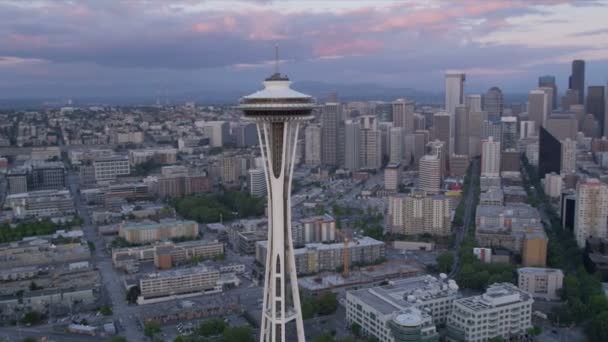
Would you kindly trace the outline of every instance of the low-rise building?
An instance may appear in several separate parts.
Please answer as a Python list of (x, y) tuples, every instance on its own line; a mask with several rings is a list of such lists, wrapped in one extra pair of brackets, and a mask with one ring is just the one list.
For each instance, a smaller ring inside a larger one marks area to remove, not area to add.
[(175, 238), (193, 238), (199, 236), (199, 231), (198, 224), (194, 221), (186, 221), (170, 219), (166, 219), (159, 222), (148, 221), (140, 222), (124, 222), (119, 225), (119, 236), (131, 243), (144, 243), (169, 240)]
[(130, 170), (129, 157), (125, 155), (115, 155), (110, 157), (104, 157), (93, 161), (93, 165), (95, 176), (96, 181), (104, 181), (113, 180), (117, 178), (118, 176), (122, 176), (130, 174)]
[(170, 297), (206, 294), (213, 293), (217, 293), (222, 291), (222, 286), (219, 282), (220, 278), (220, 274), (219, 270), (205, 267), (206, 266), (198, 266), (189, 268), (162, 271), (146, 275), (138, 281), (141, 293), (138, 299), (138, 304), (143, 304), (158, 301), (166, 300)]
[[(357, 324), (361, 326), (361, 330), (364, 335), (376, 337), (380, 342), (389, 342), (400, 341), (394, 334), (392, 323), (395, 317), (413, 308), (425, 315), (430, 315), (425, 320), (427, 324), (416, 324), (421, 328), (431, 325), (428, 319), (432, 318), (432, 324), (444, 324), (454, 301), (460, 297), (456, 283), (452, 280), (425, 275), (418, 277), (390, 281), (389, 285), (352, 291), (348, 291), (346, 295), (346, 319), (349, 324)], [(436, 335), (429, 331), (429, 336)]]
[(525, 267), (518, 269), (518, 288), (529, 293), (535, 298), (539, 298), (549, 300), (556, 300), (560, 299), (559, 290), (562, 290), (564, 274), (560, 269)]
[(454, 300), (452, 308), (447, 320), (448, 338), (452, 341), (485, 341), (494, 337), (501, 337), (505, 339), (524, 337), (528, 329), (532, 327), (532, 305), (534, 301), (530, 294), (519, 289), (515, 285), (508, 283), (498, 283), (489, 286), (483, 295), (464, 298)]
[[(307, 244), (303, 247), (294, 249), (296, 268), (298, 274), (314, 274), (323, 271), (333, 271), (344, 266), (344, 252), (347, 248), (350, 265), (361, 264), (371, 264), (379, 261), (385, 258), (385, 243), (369, 237), (365, 237), (351, 240), (346, 243), (341, 242), (335, 243), (313, 243)], [(256, 260), (263, 265), (265, 265), (267, 245), (267, 241), (258, 241), (256, 244)]]
[(6, 197), (5, 203), (5, 207), (11, 208), (14, 217), (19, 218), (42, 218), (63, 216), (72, 215), (75, 213), (74, 203), (71, 195), (68, 190), (41, 190), (31, 192), (11, 194)]

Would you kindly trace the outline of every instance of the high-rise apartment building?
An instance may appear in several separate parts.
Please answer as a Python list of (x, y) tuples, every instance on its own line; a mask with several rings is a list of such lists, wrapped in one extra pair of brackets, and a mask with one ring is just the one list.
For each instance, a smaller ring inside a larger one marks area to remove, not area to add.
[(561, 152), (560, 156), (561, 160), (561, 168), (560, 173), (564, 175), (567, 174), (572, 174), (576, 173), (576, 152), (577, 150), (576, 141), (568, 138), (561, 141)]
[(586, 109), (587, 113), (592, 113), (597, 122), (600, 128), (600, 132), (602, 136), (606, 136), (608, 132), (608, 127), (605, 126), (608, 125), (608, 120), (605, 119), (606, 107), (605, 86), (589, 86), (588, 89), (586, 101)]
[(345, 168), (352, 171), (357, 171), (360, 167), (360, 124), (358, 120), (347, 120), (345, 123), (345, 157)]
[(608, 214), (608, 185), (597, 179), (591, 178), (579, 181), (576, 188), (576, 203), (574, 229), (574, 234), (578, 245), (581, 249), (585, 247), (587, 238), (591, 237), (602, 238), (608, 238), (607, 222)]
[(538, 87), (547, 87), (552, 89), (552, 99), (551, 103), (552, 105), (552, 109), (557, 109), (557, 99), (558, 91), (556, 83), (555, 77), (550, 75), (547, 75), (539, 77), (538, 82)]
[(267, 195), (267, 188), (266, 184), (265, 173), (262, 168), (258, 168), (254, 169), (250, 169), (248, 172), (248, 179), (249, 191), (252, 196), (261, 197)]
[(524, 120), (525, 121), (520, 121), (520, 139), (525, 139), (531, 137), (536, 136), (535, 126), (535, 122), (534, 121)]
[(481, 177), (499, 177), (500, 173), (501, 147), (500, 142), (494, 141), (494, 137), (490, 137), (482, 142), (481, 169)]
[(384, 186), (385, 190), (390, 191), (397, 191), (401, 182), (401, 164), (397, 163), (389, 163), (384, 170)]
[(545, 174), (553, 172), (560, 173), (561, 169), (561, 159), (556, 157), (561, 154), (561, 142), (557, 139), (543, 127), (541, 127), (539, 137), (539, 158), (538, 175), (542, 178)]
[(322, 131), (321, 126), (316, 124), (311, 124), (306, 127), (305, 132), (305, 147), (304, 151), (305, 155), (305, 164), (309, 166), (317, 166), (321, 164)]
[(469, 122), (468, 118), (469, 114), (468, 108), (463, 105), (457, 105), (455, 108), (454, 120), (455, 124), (454, 153), (462, 155), (469, 155), (469, 138)]
[(419, 184), (418, 188), (430, 194), (434, 194), (439, 192), (441, 187), (441, 161), (437, 155), (433, 154), (434, 155), (425, 155), (420, 159), (419, 164)]
[(446, 236), (450, 234), (451, 223), (450, 210), (450, 200), (447, 196), (441, 195), (429, 195), (419, 191), (408, 195), (399, 195), (390, 197), (388, 213), (389, 223), (391, 233), (405, 235), (414, 235), (429, 234), (437, 236)]
[(448, 173), (448, 165), (449, 157), (447, 154), (447, 147), (445, 142), (438, 140), (434, 140), (427, 143), (428, 154), (436, 155), (439, 157), (441, 168), (441, 178), (443, 179)]
[(415, 103), (412, 101), (404, 99), (399, 99), (391, 103), (392, 107), (393, 127), (399, 127), (404, 128), (405, 133), (408, 134), (415, 132), (414, 125), (414, 117)]
[(359, 160), (361, 169), (376, 170), (382, 166), (381, 137), (380, 133), (377, 127), (377, 118), (374, 116), (362, 116), (360, 119), (360, 155)]
[(503, 95), (501, 89), (497, 87), (492, 87), (484, 94), (483, 99), (483, 109), (487, 114), (488, 119), (495, 120), (499, 119), (503, 114)]
[(571, 75), (569, 79), (569, 88), (578, 91), (578, 104), (584, 104), (585, 96), (585, 60), (574, 60), (572, 63), (572, 71)]

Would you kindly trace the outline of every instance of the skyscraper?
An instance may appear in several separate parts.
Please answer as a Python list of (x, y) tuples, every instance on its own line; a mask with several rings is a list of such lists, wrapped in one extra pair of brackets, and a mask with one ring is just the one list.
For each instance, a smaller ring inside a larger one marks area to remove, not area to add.
[(497, 87), (492, 87), (484, 94), (483, 99), (483, 110), (487, 112), (487, 115), (489, 119), (495, 120), (499, 118), (503, 115), (503, 95), (501, 89)]
[(343, 125), (341, 106), (340, 103), (334, 102), (327, 102), (322, 108), (321, 119), (322, 135), (321, 156), (322, 164), (326, 166), (335, 167), (340, 166), (340, 143), (339, 138), (343, 135), (340, 131)]
[(578, 104), (584, 104), (585, 96), (585, 60), (574, 60), (572, 63), (572, 71), (571, 75), (569, 79), (569, 88), (578, 91)]
[(359, 170), (360, 166), (360, 125), (358, 120), (347, 120), (345, 124), (345, 168), (351, 171), (355, 171)]
[(468, 111), (478, 112), (482, 110), (482, 96), (478, 94), (470, 94), (466, 96), (465, 101), (465, 106), (470, 110)]
[(442, 179), (448, 174), (447, 166), (448, 158), (446, 145), (444, 142), (437, 140), (432, 140), (427, 145), (428, 149), (428, 153), (433, 155), (437, 155), (440, 161), (440, 175)]
[(454, 153), (460, 155), (469, 155), (468, 146), (468, 136), (469, 132), (468, 128), (468, 108), (463, 105), (458, 105), (455, 109), (454, 119), (455, 125), (455, 136)]
[(445, 107), (446, 111), (450, 116), (450, 141), (448, 142), (450, 151), (454, 151), (455, 137), (455, 112), (456, 106), (464, 104), (464, 82), (466, 78), (464, 73), (456, 71), (447, 71), (445, 74)]
[(561, 155), (561, 142), (557, 139), (543, 127), (541, 127), (539, 133), (539, 157), (538, 176), (543, 179), (546, 174), (553, 172), (556, 173), (560, 173), (561, 167), (561, 159), (556, 157)]
[(516, 149), (518, 140), (517, 131), (517, 117), (501, 117), (501, 146), (503, 151), (511, 149)]
[(403, 99), (399, 99), (392, 102), (393, 127), (399, 127), (404, 128), (404, 133), (409, 134), (414, 132), (414, 112), (415, 106), (414, 102), (409, 100)]
[(537, 124), (535, 128), (538, 133), (539, 127), (544, 126), (547, 115), (548, 101), (548, 97), (546, 92), (540, 89), (536, 89), (529, 92), (528, 101), (528, 112), (529, 120), (533, 121)]
[(306, 127), (305, 132), (305, 164), (309, 166), (317, 166), (321, 164), (321, 135), (322, 130), (320, 126), (316, 124), (311, 124)]
[(574, 222), (574, 233), (577, 243), (580, 248), (584, 248), (588, 237), (608, 238), (607, 222), (608, 212), (608, 186), (597, 179), (590, 178), (581, 180), (577, 185), (576, 192), (576, 204)]
[(587, 113), (592, 113), (598, 123), (602, 136), (606, 136), (608, 132), (608, 127), (606, 127), (608, 120), (605, 120), (605, 90), (604, 86), (589, 86), (587, 95), (586, 104), (586, 109)]
[(390, 129), (389, 136), (390, 144), (389, 163), (393, 163), (398, 164), (402, 162), (404, 158), (405, 153), (404, 152), (404, 128), (400, 127), (393, 127)]
[(378, 170), (382, 165), (381, 140), (380, 132), (377, 127), (378, 124), (376, 116), (362, 116), (360, 119), (360, 155), (359, 160), (361, 169), (372, 170)]
[(574, 105), (578, 104), (579, 97), (578, 95), (578, 91), (573, 89), (567, 89), (561, 99), (561, 109), (565, 111), (566, 111), (570, 110), (572, 105)]
[(433, 115), (433, 140), (439, 140), (445, 142), (447, 147), (448, 155), (453, 152), (449, 150), (450, 126), (450, 117), (448, 113), (442, 112), (438, 112)]
[(543, 76), (539, 77), (538, 82), (538, 86), (541, 87), (547, 87), (552, 88), (552, 99), (551, 103), (552, 105), (552, 109), (557, 109), (557, 101), (558, 91), (555, 79), (555, 77), (550, 75), (545, 75), (547, 76)]
[(490, 137), (482, 142), (481, 169), (481, 177), (499, 177), (500, 175), (501, 146), (500, 142), (494, 141), (493, 137)]
[(286, 327), (289, 322), (295, 321), (298, 342), (304, 342), (305, 338), (296, 270), (291, 223), (291, 182), (299, 127), (302, 122), (312, 118), (311, 113), (315, 105), (314, 98), (291, 89), (289, 79), (279, 73), (277, 66), (277, 71), (263, 83), (264, 89), (242, 98), (239, 107), (244, 113), (245, 118), (257, 123), (262, 156), (264, 161), (268, 193), (268, 236), (265, 272), (265, 281), (260, 334), (260, 341), (269, 342), (286, 341)]

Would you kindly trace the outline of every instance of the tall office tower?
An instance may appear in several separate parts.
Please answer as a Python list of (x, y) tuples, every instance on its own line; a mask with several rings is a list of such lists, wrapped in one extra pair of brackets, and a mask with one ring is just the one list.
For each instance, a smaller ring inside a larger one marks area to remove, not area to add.
[(501, 146), (503, 151), (510, 149), (516, 149), (518, 141), (517, 130), (517, 118), (512, 116), (510, 117), (501, 117)]
[(481, 139), (486, 141), (489, 137), (493, 137), (495, 142), (496, 141), (500, 142), (500, 141), (502, 137), (501, 130), (501, 122), (499, 121), (495, 121), (485, 120), (482, 122), (481, 135)]
[(409, 134), (414, 132), (414, 117), (415, 103), (412, 101), (404, 99), (396, 99), (392, 104), (392, 109), (393, 127), (401, 127), (405, 129), (405, 134)]
[(321, 143), (321, 160), (323, 165), (326, 166), (336, 167), (340, 166), (339, 148), (340, 142), (339, 143), (340, 131), (343, 124), (340, 104), (335, 102), (329, 102), (322, 106), (321, 117), (322, 136)]
[(389, 163), (400, 164), (404, 159), (404, 128), (400, 127), (394, 127), (390, 129), (389, 136), (390, 144)]
[(465, 105), (469, 110), (470, 111), (478, 112), (482, 111), (482, 96), (479, 94), (470, 94), (466, 96), (465, 101)]
[(592, 113), (598, 123), (600, 130), (601, 136), (606, 136), (608, 133), (608, 127), (605, 126), (608, 125), (608, 120), (605, 120), (605, 107), (606, 103), (605, 94), (605, 90), (604, 86), (589, 86), (588, 89), (586, 103), (586, 109), (587, 113)]
[(503, 95), (501, 89), (497, 87), (492, 87), (484, 94), (483, 99), (483, 110), (486, 111), (489, 119), (496, 120), (503, 115)]
[(449, 149), (449, 140), (451, 128), (450, 127), (450, 115), (444, 112), (438, 112), (433, 115), (433, 140), (439, 140), (445, 142), (448, 152), (448, 156), (452, 153)]
[(574, 234), (578, 245), (581, 249), (585, 247), (587, 238), (591, 237), (604, 238), (608, 238), (607, 222), (608, 212), (608, 185), (597, 179), (591, 178), (580, 180), (576, 188), (576, 204), (574, 222)]
[(317, 166), (321, 164), (321, 143), (322, 129), (320, 125), (316, 124), (309, 124), (305, 130), (305, 164), (309, 166)]
[(384, 180), (385, 190), (394, 191), (398, 190), (400, 184), (401, 174), (401, 165), (398, 163), (389, 163), (384, 170)]
[(393, 126), (392, 122), (378, 122), (378, 129), (380, 133), (381, 141), (381, 155), (382, 161), (389, 158), (391, 148), (390, 131)]
[(481, 177), (499, 177), (500, 175), (501, 146), (500, 142), (494, 141), (493, 137), (490, 137), (482, 142), (481, 169)]
[(577, 141), (567, 138), (561, 141), (561, 168), (560, 172), (562, 175), (567, 174), (571, 174), (576, 173), (576, 153), (577, 149), (576, 142)]
[(555, 137), (559, 140), (562, 140), (568, 138), (575, 139), (578, 131), (578, 122), (574, 114), (570, 114), (554, 113), (546, 120), (546, 129)]
[(555, 77), (550, 75), (545, 75), (547, 76), (543, 76), (539, 77), (538, 82), (538, 87), (547, 87), (552, 89), (552, 109), (557, 109), (557, 99), (558, 91), (555, 79)]
[(468, 153), (470, 157), (475, 157), (480, 156), (481, 152), (481, 146), (482, 128), (484, 120), (488, 117), (485, 111), (469, 111), (468, 116)]
[(286, 330), (288, 322), (296, 321), (297, 342), (305, 342), (304, 330), (296, 271), (291, 224), (291, 185), (298, 132), (301, 123), (312, 118), (311, 114), (315, 105), (314, 98), (291, 89), (289, 79), (279, 73), (277, 64), (277, 71), (263, 83), (265, 88), (241, 99), (239, 107), (244, 113), (246, 119), (251, 120), (257, 123), (262, 156), (264, 160), (268, 193), (268, 204), (269, 226), (265, 271), (265, 282), (261, 322), (260, 341), (267, 342), (287, 341)]
[(253, 196), (261, 197), (266, 195), (267, 193), (265, 174), (264, 169), (250, 169), (248, 172), (248, 182), (250, 194)]
[(577, 91), (573, 89), (567, 89), (563, 96), (561, 98), (561, 109), (565, 111), (568, 111), (572, 105), (578, 104), (578, 91)]
[(601, 135), (601, 131), (599, 122), (596, 119), (593, 114), (589, 113), (584, 117), (581, 127), (581, 132), (583, 132), (586, 137), (600, 137)]
[(446, 111), (450, 116), (450, 141), (448, 142), (450, 151), (454, 151), (455, 137), (455, 112), (456, 106), (464, 104), (464, 82), (466, 78), (464, 73), (456, 71), (446, 71), (445, 76), (445, 107)]
[(380, 133), (377, 126), (377, 118), (374, 116), (362, 116), (360, 119), (360, 155), (359, 160), (361, 169), (372, 170), (377, 170), (382, 166), (381, 139)]
[(536, 133), (539, 131), (539, 127), (544, 126), (547, 115), (548, 101), (548, 97), (546, 92), (540, 89), (536, 89), (529, 92), (528, 101), (528, 114), (529, 120), (536, 122), (535, 129)]
[(535, 122), (533, 121), (520, 121), (520, 139), (525, 139), (531, 137), (536, 136), (535, 127)]
[(355, 171), (359, 170), (360, 166), (359, 157), (360, 159), (360, 125), (358, 120), (347, 120), (345, 124), (345, 168), (351, 171)]
[(572, 63), (572, 71), (571, 75), (569, 79), (569, 88), (578, 91), (578, 104), (584, 104), (585, 94), (585, 60), (574, 60)]
[(439, 140), (432, 140), (427, 145), (428, 150), (428, 154), (435, 155), (439, 157), (441, 169), (440, 167), (440, 175), (442, 179), (448, 174), (447, 166), (448, 162), (448, 158), (446, 144)]
[(583, 126), (582, 125), (584, 121), (586, 113), (585, 110), (585, 106), (582, 104), (572, 104), (570, 107), (570, 112), (574, 113), (575, 116), (578, 122), (579, 128)]
[(414, 116), (414, 131), (418, 130), (422, 130), (427, 129), (426, 124), (426, 118), (424, 115), (417, 113), (415, 113)]
[(439, 192), (441, 187), (441, 162), (438, 155), (425, 155), (419, 159), (419, 183), (418, 188), (430, 194), (435, 194)]
[(546, 115), (545, 120), (551, 115), (553, 110), (552, 106), (553, 100), (553, 89), (550, 87), (541, 87), (537, 89), (544, 91), (546, 95), (547, 99), (547, 100), (545, 104), (546, 106), (545, 111)]
[(455, 109), (455, 116), (454, 120), (455, 126), (455, 136), (454, 153), (460, 155), (469, 155), (468, 146), (468, 108), (463, 105), (458, 105)]
[(560, 173), (561, 169), (561, 159), (556, 157), (561, 154), (561, 142), (557, 139), (542, 126), (539, 133), (539, 157), (538, 176), (542, 179), (547, 174), (552, 172), (556, 173)]

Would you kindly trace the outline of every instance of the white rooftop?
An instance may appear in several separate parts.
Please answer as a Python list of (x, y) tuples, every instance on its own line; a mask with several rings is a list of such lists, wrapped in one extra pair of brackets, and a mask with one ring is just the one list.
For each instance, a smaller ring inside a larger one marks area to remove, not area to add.
[(285, 80), (272, 80), (270, 81), (264, 81), (263, 84), (265, 88), (252, 94), (243, 97), (243, 99), (249, 100), (276, 99), (310, 99), (311, 96), (301, 93), (290, 88), (291, 81)]

